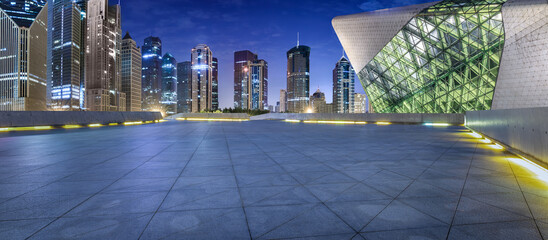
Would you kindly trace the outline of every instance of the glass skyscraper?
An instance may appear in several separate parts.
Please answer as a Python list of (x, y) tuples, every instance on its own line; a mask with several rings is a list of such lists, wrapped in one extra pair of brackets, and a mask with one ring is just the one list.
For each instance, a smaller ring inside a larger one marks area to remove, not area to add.
[(41, 111), (46, 110), (47, 58), (47, 10), (47, 6), (46, 1), (30, 0), (1, 0), (0, 6), (0, 111)]
[(140, 49), (132, 38), (128, 32), (124, 37), (122, 41), (122, 52), (121, 56), (122, 62), (122, 90), (126, 95), (126, 111), (142, 111), (142, 104), (141, 99), (142, 89), (141, 84), (142, 61)]
[(248, 105), (249, 109), (258, 110), (264, 110), (268, 109), (268, 63), (264, 60), (255, 60), (248, 63), (249, 69), (249, 90), (250, 96)]
[(180, 113), (190, 113), (192, 106), (192, 86), (191, 82), (192, 76), (192, 65), (190, 61), (186, 61), (184, 62), (178, 63), (177, 68), (177, 103), (178, 101), (177, 111)]
[(215, 111), (219, 109), (219, 102), (218, 79), (218, 59), (214, 57), (215, 58), (212, 58), (212, 102), (212, 109), (210, 110), (215, 110)]
[(301, 113), (306, 111), (309, 106), (310, 88), (310, 54), (311, 48), (303, 45), (298, 45), (287, 52), (287, 111), (290, 112)]
[(161, 100), (162, 108), (168, 115), (170, 115), (177, 113), (177, 61), (170, 53), (166, 53), (163, 57), (162, 72), (162, 96)]
[(258, 56), (247, 49), (242, 51), (238, 51), (234, 53), (234, 107), (237, 108), (247, 109), (249, 101), (249, 65), (248, 63), (253, 61), (258, 60)]
[(121, 12), (120, 5), (109, 5), (108, 0), (89, 0), (87, 12), (88, 21), (87, 28), (86, 66), (86, 98), (85, 105), (87, 110), (94, 111), (125, 111), (126, 107), (126, 95), (122, 92), (121, 75), (121, 47), (122, 43), (121, 28)]
[(196, 113), (203, 111), (212, 109), (212, 92), (213, 70), (213, 62), (212, 51), (206, 44), (200, 44), (191, 50), (192, 68), (192, 105), (191, 112)]
[(84, 67), (83, 63), (84, 56), (82, 52), (85, 40), (82, 35), (82, 27), (85, 27), (85, 22), (83, 23), (82, 11), (77, 3), (71, 0), (60, 0), (51, 2), (48, 9), (48, 58), (47, 65), (48, 69), (47, 74), (47, 104), (49, 109), (54, 110), (78, 110), (81, 108), (82, 86), (83, 79), (82, 74)]
[(160, 104), (162, 88), (162, 43), (159, 37), (152, 37), (145, 38), (142, 48), (142, 107), (144, 111), (157, 110), (161, 108)]
[(333, 111), (336, 113), (354, 113), (354, 104), (355, 82), (355, 73), (349, 61), (343, 56), (337, 63), (333, 71)]

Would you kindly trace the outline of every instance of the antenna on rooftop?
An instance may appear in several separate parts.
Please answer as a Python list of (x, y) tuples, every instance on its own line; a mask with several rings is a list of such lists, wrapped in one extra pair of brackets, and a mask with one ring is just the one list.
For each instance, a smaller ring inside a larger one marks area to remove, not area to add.
[(297, 47), (301, 46), (300, 45), (300, 34), (298, 31), (297, 36)]

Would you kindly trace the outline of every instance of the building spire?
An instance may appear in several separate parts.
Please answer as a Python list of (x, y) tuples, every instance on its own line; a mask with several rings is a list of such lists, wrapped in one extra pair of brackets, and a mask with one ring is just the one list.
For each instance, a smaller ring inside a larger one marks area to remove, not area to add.
[(297, 36), (297, 47), (301, 46), (300, 45), (300, 34), (298, 31)]

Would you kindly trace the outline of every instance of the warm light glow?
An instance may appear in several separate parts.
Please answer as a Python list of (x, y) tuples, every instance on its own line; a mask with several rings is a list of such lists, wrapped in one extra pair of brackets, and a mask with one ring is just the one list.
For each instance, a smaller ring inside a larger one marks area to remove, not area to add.
[(187, 121), (213, 121), (230, 122), (237, 122), (250, 121), (247, 119), (217, 119), (199, 118), (186, 118)]
[(117, 123), (110, 123), (109, 126), (117, 126), (119, 124)]
[(306, 113), (312, 113), (315, 111), (313, 109), (309, 107), (308, 109), (307, 107)]
[(368, 124), (366, 123), (368, 122), (355, 122), (355, 124), (364, 125)]
[(0, 132), (7, 132), (11, 130), (8, 128), (0, 128)]
[(98, 124), (89, 124), (88, 126), (92, 128), (102, 127), (104, 125)]
[(176, 118), (177, 121), (184, 121), (187, 119), (185, 118)]
[(493, 143), (492, 142), (492, 141), (486, 138), (479, 141), (487, 144)]
[(389, 125), (392, 123), (388, 122), (376, 122), (377, 125)]
[(363, 122), (347, 121), (336, 121), (318, 120), (320, 121), (312, 120), (305, 120), (304, 123), (324, 124), (356, 124), (363, 125), (367, 124), (367, 122)]
[(31, 130), (50, 130), (54, 128), (51, 126), (36, 126), (31, 128), (33, 129)]
[(497, 150), (504, 150), (504, 147), (496, 143), (492, 145), (489, 145), (489, 147), (490, 147)]
[(140, 125), (144, 123), (142, 121), (138, 121), (136, 122), (124, 122), (123, 124), (127, 126), (130, 125)]
[(440, 126), (440, 127), (443, 126), (450, 126), (450, 124), (448, 123), (424, 123), (425, 126), (437, 126), (435, 127)]
[(477, 133), (473, 132), (471, 133), (467, 133), (470, 135), (475, 138), (483, 138), (483, 136)]
[(156, 122), (162, 123), (165, 122), (168, 122), (168, 120), (165, 120), (163, 119)]
[(541, 166), (532, 161), (525, 158), (507, 158), (509, 161), (524, 168), (533, 174), (535, 178), (539, 179), (545, 182), (546, 183), (548, 183), (548, 169), (544, 168)]
[(77, 125), (67, 125), (63, 126), (63, 128), (68, 129), (73, 129), (80, 128), (83, 126)]
[(285, 122), (298, 123), (302, 122), (300, 121), (302, 120), (298, 120), (286, 119)]

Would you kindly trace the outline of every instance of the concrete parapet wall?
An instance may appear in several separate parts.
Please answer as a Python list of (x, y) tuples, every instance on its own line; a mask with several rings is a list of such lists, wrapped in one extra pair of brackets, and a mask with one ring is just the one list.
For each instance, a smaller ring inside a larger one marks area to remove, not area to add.
[(249, 115), (245, 113), (182, 113), (174, 115), (173, 115), (167, 118), (169, 119), (184, 118), (191, 118), (212, 119), (250, 119)]
[(270, 113), (251, 117), (251, 120), (282, 120), (286, 119), (303, 120), (314, 120), (337, 121), (354, 121), (377, 122), (386, 122), (410, 124), (433, 123), (446, 123), (458, 125), (464, 124), (464, 114), (402, 114), (380, 113), (354, 114), (334, 114), (314, 113), (310, 114), (300, 113)]
[(74, 112), (48, 111), (24, 111), (20, 112), (0, 112), (0, 127), (17, 127), (40, 126), (80, 125), (118, 123), (142, 121), (150, 121), (159, 120), (163, 118), (160, 112), (103, 112), (81, 111)]
[(481, 111), (467, 112), (466, 117), (466, 126), (484, 135), (516, 149), (541, 161), (548, 166), (548, 108), (529, 108), (527, 109), (515, 109), (501, 110)]

